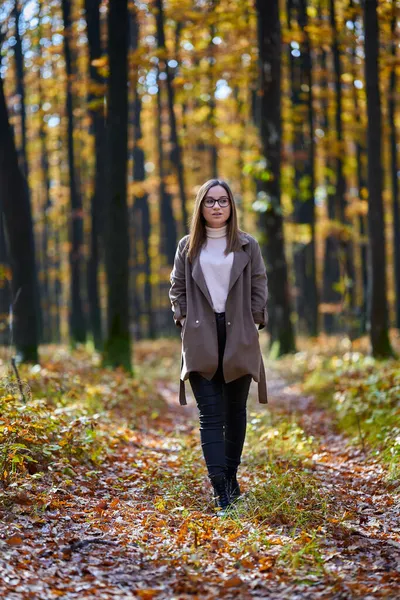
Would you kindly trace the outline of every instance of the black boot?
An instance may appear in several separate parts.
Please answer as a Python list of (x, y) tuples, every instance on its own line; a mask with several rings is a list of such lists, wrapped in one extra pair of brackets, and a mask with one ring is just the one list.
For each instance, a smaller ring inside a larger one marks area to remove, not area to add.
[(223, 510), (227, 508), (230, 504), (229, 495), (227, 485), (227, 481), (225, 473), (220, 473), (222, 474), (214, 475), (209, 477), (213, 487), (214, 493), (214, 497), (215, 505)]
[(229, 495), (231, 503), (236, 500), (240, 497), (241, 493), (240, 487), (236, 477), (237, 473), (237, 468), (227, 468), (227, 476), (226, 474), (227, 482), (228, 493)]

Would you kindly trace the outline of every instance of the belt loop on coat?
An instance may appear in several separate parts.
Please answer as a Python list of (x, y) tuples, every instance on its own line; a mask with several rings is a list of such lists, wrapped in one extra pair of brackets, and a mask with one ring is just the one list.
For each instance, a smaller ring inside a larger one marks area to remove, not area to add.
[(181, 378), (180, 380), (180, 384), (179, 399), (180, 405), (187, 405), (186, 397), (185, 392), (185, 383)]
[(267, 392), (267, 387), (265, 369), (263, 359), (261, 355), (260, 374), (258, 385), (258, 389), (259, 403), (263, 403), (267, 404), (268, 403)]
[[(184, 380), (180, 379), (180, 380), (179, 401), (180, 405), (187, 405), (187, 403), (185, 391), (185, 384)], [(183, 354), (182, 352), (181, 359), (181, 370), (182, 372), (183, 362)]]

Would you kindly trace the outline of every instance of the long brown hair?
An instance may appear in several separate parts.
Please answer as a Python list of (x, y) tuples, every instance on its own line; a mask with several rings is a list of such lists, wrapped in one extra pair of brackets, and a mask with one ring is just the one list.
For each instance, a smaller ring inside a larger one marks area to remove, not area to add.
[(206, 221), (202, 213), (202, 202), (210, 189), (217, 185), (222, 186), (226, 191), (230, 200), (231, 206), (231, 214), (226, 222), (227, 228), (227, 243), (225, 251), (225, 255), (231, 252), (240, 250), (241, 246), (238, 233), (241, 232), (238, 226), (237, 212), (233, 194), (228, 184), (224, 180), (218, 179), (210, 179), (203, 184), (198, 191), (196, 197), (190, 227), (189, 237), (185, 247), (188, 248), (188, 256), (190, 263), (195, 258), (206, 240), (207, 236), (205, 227)]

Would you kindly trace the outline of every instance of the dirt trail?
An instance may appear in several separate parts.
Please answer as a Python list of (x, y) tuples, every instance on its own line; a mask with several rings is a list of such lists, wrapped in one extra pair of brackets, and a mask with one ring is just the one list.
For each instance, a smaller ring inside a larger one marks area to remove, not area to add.
[(385, 472), (377, 459), (363, 451), (361, 443), (358, 447), (350, 445), (347, 439), (333, 428), (331, 419), (324, 409), (318, 408), (312, 397), (299, 394), (297, 384), (287, 385), (281, 378), (269, 378), (269, 390), (271, 398), (270, 410), (296, 415), (301, 426), (306, 433), (315, 437), (319, 446), (318, 452), (313, 456), (313, 473), (321, 482), (321, 486), (330, 489), (332, 501), (344, 507), (350, 517), (342, 524), (336, 527), (334, 533), (332, 557), (329, 563), (329, 569), (340, 574), (343, 579), (343, 591), (356, 597), (375, 598), (379, 597), (400, 598), (400, 494), (395, 492), (395, 487), (385, 482)]
[[(269, 374), (269, 410), (284, 414), (295, 414), (304, 430), (317, 438), (318, 452), (313, 456), (312, 471), (325, 489), (330, 489), (332, 500), (344, 507), (348, 514), (345, 521), (329, 524), (330, 553), (325, 560), (325, 575), (318, 577), (312, 574), (307, 581), (289, 581), (285, 572), (268, 568), (269, 550), (257, 559), (265, 568), (259, 570), (245, 569), (236, 575), (236, 561), (222, 551), (234, 531), (227, 523), (215, 534), (217, 516), (204, 515), (210, 492), (205, 481), (193, 473), (193, 488), (185, 491), (179, 487), (181, 466), (175, 463), (181, 448), (176, 438), (177, 432), (187, 440), (192, 449), (198, 446), (197, 411), (189, 386), (187, 390), (188, 406), (179, 406), (177, 385), (163, 386), (163, 394), (170, 407), (169, 413), (162, 423), (155, 418), (153, 430), (139, 429), (128, 443), (122, 444), (119, 453), (111, 457), (107, 470), (99, 474), (93, 484), (89, 484), (87, 474), (80, 472), (67, 488), (55, 487), (46, 492), (47, 503), (42, 505), (40, 485), (37, 490), (37, 505), (34, 510), (21, 489), (18, 502), (2, 513), (0, 597), (9, 600), (62, 598), (66, 600), (89, 598), (128, 600), (135, 598), (179, 599), (194, 598), (279, 598), (292, 600), (310, 598), (344, 599), (357, 598), (400, 598), (400, 546), (399, 499), (384, 481), (384, 472), (376, 460), (347, 445), (345, 438), (334, 431), (326, 412), (318, 408), (311, 398), (301, 396), (295, 385), (289, 386), (282, 380)], [(163, 487), (158, 480), (161, 474), (176, 479), (176, 492), (183, 504), (172, 513), (163, 510)], [(183, 547), (195, 565), (197, 551), (191, 549), (198, 531), (207, 539), (210, 559), (206, 568), (201, 562), (197, 570), (182, 561)], [(257, 386), (253, 381), (251, 391), (251, 409), (265, 411), (255, 400)], [(189, 502), (198, 509), (182, 517)], [(201, 524), (199, 531), (191, 526), (196, 520)]]

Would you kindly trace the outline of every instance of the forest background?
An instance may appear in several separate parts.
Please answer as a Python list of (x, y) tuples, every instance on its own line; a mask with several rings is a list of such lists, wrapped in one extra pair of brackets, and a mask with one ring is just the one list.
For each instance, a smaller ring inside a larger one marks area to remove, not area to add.
[(196, 189), (211, 176), (225, 178), (232, 186), (239, 209), (241, 227), (256, 236), (263, 250), (269, 280), (270, 346), (276, 357), (294, 349), (296, 335), (317, 336), (319, 332), (341, 333), (353, 339), (369, 332), (375, 355), (391, 355), (387, 328), (400, 326), (400, 247), (398, 139), (399, 135), (399, 8), (394, 0), (378, 2), (290, 0), (286, 3), (237, 1), (113, 2), (63, 0), (45, 3), (31, 0), (2, 3), (1, 10), (1, 174), (0, 303), (2, 344), (9, 342), (9, 306), (14, 303), (14, 339), (21, 358), (37, 358), (38, 343), (92, 342), (109, 363), (130, 365), (129, 340), (173, 334), (174, 328), (168, 296), (169, 277), (178, 240), (188, 232)]

